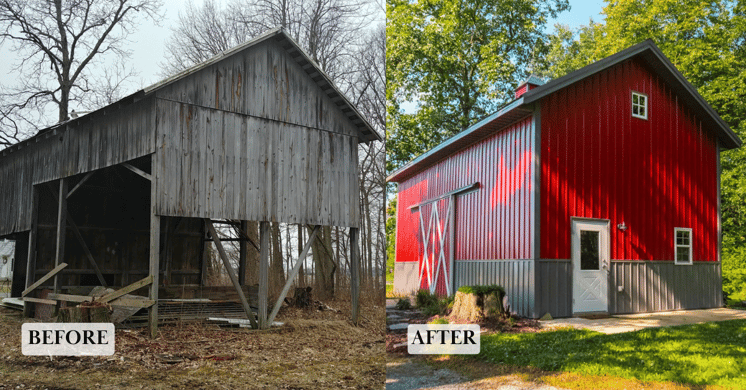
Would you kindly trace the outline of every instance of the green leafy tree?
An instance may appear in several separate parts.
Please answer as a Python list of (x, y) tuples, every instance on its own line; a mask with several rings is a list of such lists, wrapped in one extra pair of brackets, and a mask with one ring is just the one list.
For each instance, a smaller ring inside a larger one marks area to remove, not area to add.
[[(387, 44), (388, 154), (388, 169), (392, 170), (469, 126), (510, 99), (513, 87), (532, 72), (543, 59), (547, 49), (544, 27), (548, 19), (569, 8), (567, 0), (393, 0), (388, 2)], [(402, 113), (401, 103), (417, 101), (419, 105), (416, 113)]]
[[(549, 67), (542, 73), (553, 77), (560, 76), (647, 39), (652, 39), (664, 53), (742, 139), (746, 139), (746, 73), (746, 3), (734, 1), (678, 0), (609, 0), (603, 12), (606, 16), (605, 24), (589, 24), (573, 32), (561, 26), (551, 38), (548, 60)], [(721, 200), (723, 223), (723, 266), (724, 290), (734, 298), (746, 299), (746, 200), (746, 148), (722, 152)]]

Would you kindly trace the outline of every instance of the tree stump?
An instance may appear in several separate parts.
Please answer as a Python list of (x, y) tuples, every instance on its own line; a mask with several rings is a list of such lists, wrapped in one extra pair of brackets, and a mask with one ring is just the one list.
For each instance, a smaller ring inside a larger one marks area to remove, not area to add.
[(312, 303), (312, 296), (311, 292), (312, 288), (310, 287), (306, 287), (302, 288), (295, 288), (295, 290), (293, 302), (293, 306), (298, 307), (304, 307), (302, 308), (309, 307)]
[(505, 316), (506, 312), (503, 302), (504, 291), (501, 286), (494, 285), (489, 286), (462, 286), (457, 292), (454, 299), (453, 309), (450, 316), (454, 319), (472, 322), (478, 322), (492, 318), (500, 318)]
[(454, 300), (453, 308), (450, 316), (456, 319), (465, 320), (471, 322), (478, 322), (484, 319), (484, 313), (482, 309), (478, 304), (478, 295), (475, 293), (465, 293), (457, 290)]

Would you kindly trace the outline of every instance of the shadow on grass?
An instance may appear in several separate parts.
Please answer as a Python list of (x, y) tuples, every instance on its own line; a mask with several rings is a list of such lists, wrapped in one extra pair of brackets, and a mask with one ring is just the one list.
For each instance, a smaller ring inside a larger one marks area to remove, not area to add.
[(687, 388), (695, 389), (708, 384), (746, 388), (746, 320), (735, 320), (714, 323), (650, 329), (634, 332), (610, 335), (584, 330), (567, 329), (529, 334), (499, 334), (483, 336), (481, 340), (481, 353), (472, 358), (487, 363), (537, 368), (549, 371), (566, 371), (591, 375), (610, 375), (647, 381), (664, 381), (688, 384)]

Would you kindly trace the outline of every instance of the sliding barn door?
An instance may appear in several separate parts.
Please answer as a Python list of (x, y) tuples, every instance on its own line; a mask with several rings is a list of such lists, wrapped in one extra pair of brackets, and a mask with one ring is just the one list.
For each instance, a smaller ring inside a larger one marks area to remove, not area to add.
[(419, 262), (419, 285), (421, 289), (426, 289), (433, 293), (441, 295), (449, 295), (453, 293), (453, 243), (454, 215), (455, 211), (454, 196), (448, 196), (419, 206), (421, 255)]

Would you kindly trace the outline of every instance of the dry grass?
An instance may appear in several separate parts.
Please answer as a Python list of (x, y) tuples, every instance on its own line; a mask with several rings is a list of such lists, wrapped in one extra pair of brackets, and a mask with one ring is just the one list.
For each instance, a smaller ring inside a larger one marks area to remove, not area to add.
[(385, 378), (384, 326), (384, 307), (363, 304), (361, 323), (356, 327), (349, 322), (349, 302), (341, 300), (326, 303), (339, 311), (324, 311), (287, 308), (281, 311), (278, 320), (286, 322), (286, 326), (265, 331), (255, 331), (242, 328), (222, 328), (206, 323), (183, 323), (161, 327), (159, 337), (154, 340), (147, 338), (143, 330), (116, 330), (116, 354), (111, 357), (68, 357), (51, 359), (47, 357), (29, 357), (21, 355), (20, 332), (22, 321), (18, 312), (0, 308), (0, 345), (5, 346), (0, 353), (0, 389), (17, 387), (46, 389), (131, 388), (165, 389), (170, 388), (216, 389), (269, 388), (303, 389), (350, 388), (358, 389), (382, 388)]

